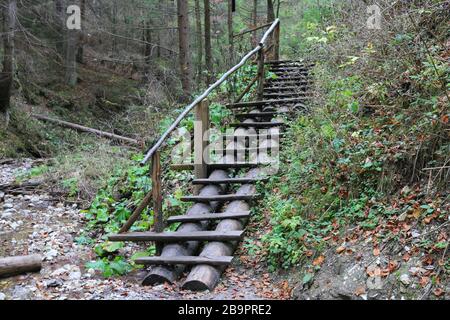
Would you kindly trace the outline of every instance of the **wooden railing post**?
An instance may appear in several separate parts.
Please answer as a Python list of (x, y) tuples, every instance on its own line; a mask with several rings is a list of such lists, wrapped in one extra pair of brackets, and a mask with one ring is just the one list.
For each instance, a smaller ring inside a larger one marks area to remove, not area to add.
[(273, 51), (274, 49), (273, 59), (276, 61), (278, 61), (280, 57), (280, 22), (279, 22), (276, 27), (274, 31), (274, 46)]
[(262, 49), (258, 52), (258, 88), (257, 92), (258, 98), (259, 100), (263, 100), (265, 73), (265, 65), (264, 48), (260, 48)]
[[(210, 127), (209, 110), (209, 103), (207, 98), (199, 103), (196, 107), (195, 114), (194, 137), (194, 173), (196, 179), (200, 179), (207, 178), (208, 174), (208, 167), (207, 163), (209, 159), (207, 154), (204, 154), (206, 149), (209, 142), (209, 135), (208, 135)], [(195, 194), (198, 194), (202, 186), (196, 186)]]
[[(156, 151), (152, 157), (152, 191), (153, 199), (154, 221), (154, 228), (155, 232), (164, 232), (164, 226), (162, 206), (161, 180), (161, 171), (160, 152)], [(156, 242), (156, 254), (160, 255), (162, 251), (162, 243)]]

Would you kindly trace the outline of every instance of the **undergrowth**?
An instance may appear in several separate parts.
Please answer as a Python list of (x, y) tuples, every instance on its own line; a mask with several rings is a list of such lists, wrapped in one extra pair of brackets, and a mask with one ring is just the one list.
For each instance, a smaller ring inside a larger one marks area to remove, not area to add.
[[(314, 71), (316, 93), (311, 112), (293, 121), (282, 154), (282, 163), (288, 164), (268, 185), (264, 209), (271, 215), (271, 231), (263, 239), (263, 247), (267, 254), (271, 270), (302, 265), (310, 267), (303, 282), (311, 281), (314, 271), (319, 269), (323, 259), (319, 259), (326, 249), (343, 243), (349, 229), (375, 237), (374, 248), (388, 238), (401, 239), (404, 235), (394, 226), (413, 223), (423, 226), (434, 223), (439, 226), (447, 221), (449, 212), (449, 172), (444, 169), (450, 161), (449, 118), (450, 114), (448, 96), (450, 69), (448, 62), (448, 36), (442, 23), (446, 15), (441, 6), (407, 8), (400, 6), (393, 9), (398, 14), (410, 14), (436, 32), (431, 37), (405, 21), (386, 21), (384, 27), (392, 31), (377, 38), (352, 28), (352, 21), (346, 20), (345, 15), (326, 16), (303, 23), (302, 35), (308, 44), (298, 50), (305, 53), (314, 52), (318, 58)], [(435, 256), (438, 262), (448, 245), (445, 234), (441, 233), (432, 241), (427, 242), (420, 250)], [(348, 11), (347, 5), (341, 4), (342, 11)], [(447, 271), (450, 262), (443, 261)]]

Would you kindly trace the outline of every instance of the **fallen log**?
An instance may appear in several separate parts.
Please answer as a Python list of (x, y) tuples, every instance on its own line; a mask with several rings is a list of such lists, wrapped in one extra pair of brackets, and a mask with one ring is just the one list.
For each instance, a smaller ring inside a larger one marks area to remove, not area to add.
[(130, 138), (118, 135), (112, 133), (106, 132), (91, 128), (76, 124), (56, 119), (50, 118), (46, 116), (37, 114), (32, 114), (33, 117), (39, 120), (48, 122), (56, 124), (60, 126), (76, 130), (78, 131), (90, 133), (113, 140), (117, 140), (121, 141), (142, 147), (143, 147), (143, 143), (135, 139)]
[(0, 278), (4, 277), (8, 277), (25, 273), (30, 272), (37, 272), (41, 270), (42, 262), (42, 257), (38, 255), (30, 255), (26, 256), (20, 256), (12, 257), (0, 258)]

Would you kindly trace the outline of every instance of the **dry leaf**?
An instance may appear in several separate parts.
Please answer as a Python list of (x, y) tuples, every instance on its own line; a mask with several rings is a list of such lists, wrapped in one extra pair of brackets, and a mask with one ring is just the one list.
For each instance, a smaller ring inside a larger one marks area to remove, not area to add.
[(421, 277), (420, 281), (419, 282), (422, 287), (424, 287), (429, 283), (430, 279), (429, 277)]
[(377, 246), (375, 249), (374, 247), (373, 254), (375, 256), (379, 256), (380, 254), (380, 250)]
[(359, 287), (355, 290), (355, 294), (356, 296), (360, 296), (366, 293), (365, 287), (361, 286)]
[(343, 246), (341, 246), (336, 249), (336, 253), (340, 254), (341, 253), (345, 251), (347, 249)]
[(320, 256), (314, 260), (313, 263), (314, 266), (319, 266), (324, 262), (325, 258), (324, 256)]
[(414, 218), (418, 219), (421, 215), (421, 210), (420, 208), (416, 208), (416, 210), (415, 208), (412, 214)]
[(438, 297), (443, 296), (441, 295), (445, 294), (445, 291), (444, 290), (440, 288), (436, 288), (433, 292), (434, 295)]

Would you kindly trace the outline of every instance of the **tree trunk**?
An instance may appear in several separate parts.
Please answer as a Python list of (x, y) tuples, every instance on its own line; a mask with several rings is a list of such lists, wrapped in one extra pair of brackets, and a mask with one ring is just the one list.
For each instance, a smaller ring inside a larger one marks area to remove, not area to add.
[[(253, 6), (252, 15), (251, 19), (253, 23), (253, 27), (256, 27), (257, 25), (257, 14), (258, 0), (253, 0)], [(251, 43), (252, 47), (256, 46), (257, 42), (258, 42), (257, 37), (257, 33), (253, 31), (251, 39)]]
[(67, 30), (66, 53), (66, 57), (65, 66), (66, 70), (65, 75), (65, 81), (67, 85), (71, 86), (75, 86), (77, 83), (77, 63), (76, 59), (77, 53), (77, 48), (78, 30)]
[(85, 27), (84, 22), (85, 24), (86, 8), (86, 0), (80, 0), (80, 4), (81, 22), (81, 28), (82, 28), (79, 34), (78, 48), (77, 55), (76, 59), (77, 63), (83, 64), (84, 62), (84, 58), (83, 60), (84, 54), (84, 36), (85, 38), (84, 31)]
[(201, 85), (202, 79), (202, 74), (203, 52), (203, 39), (202, 30), (201, 15), (200, 0), (195, 0), (195, 6), (196, 26), (197, 48), (197, 83)]
[(16, 17), (17, 5), (16, 0), (11, 0), (7, 1), (3, 1), (3, 15), (5, 36), (4, 37), (4, 48), (3, 69), (0, 78), (0, 112), (4, 115), (6, 127), (8, 126), (9, 120), (9, 112), (14, 70), (14, 52), (15, 48), (14, 41), (16, 22)]
[(267, 0), (267, 21), (269, 22), (273, 22), (275, 20), (275, 16), (273, 0)]
[(191, 69), (190, 56), (189, 33), (188, 1), (184, 0), (177, 0), (178, 27), (179, 29), (179, 59), (181, 76), (182, 86), (185, 95), (185, 99), (189, 97), (191, 93)]
[(58, 39), (56, 41), (56, 49), (59, 54), (61, 57), (61, 61), (65, 60), (64, 59), (65, 45), (64, 47), (66, 33), (65, 30), (65, 19), (64, 0), (54, 0), (55, 8), (55, 20), (56, 30), (58, 31), (59, 35)]
[(205, 35), (205, 58), (206, 68), (208, 73), (207, 78), (207, 85), (210, 85), (212, 83), (213, 75), (213, 63), (212, 56), (211, 33), (211, 25), (210, 4), (210, 0), (204, 0), (204, 17), (205, 23), (204, 21)]
[(229, 48), (229, 67), (232, 67), (234, 64), (234, 45), (233, 34), (234, 36), (233, 27), (233, 0), (228, 0), (228, 28)]

